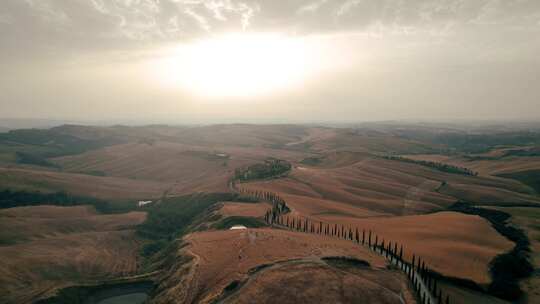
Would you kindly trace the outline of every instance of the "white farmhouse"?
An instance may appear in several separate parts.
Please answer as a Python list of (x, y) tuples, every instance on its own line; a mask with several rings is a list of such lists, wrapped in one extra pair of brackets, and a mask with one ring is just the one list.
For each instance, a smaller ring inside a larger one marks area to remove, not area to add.
[(142, 207), (144, 206), (152, 203), (152, 201), (139, 201), (138, 203), (138, 207)]

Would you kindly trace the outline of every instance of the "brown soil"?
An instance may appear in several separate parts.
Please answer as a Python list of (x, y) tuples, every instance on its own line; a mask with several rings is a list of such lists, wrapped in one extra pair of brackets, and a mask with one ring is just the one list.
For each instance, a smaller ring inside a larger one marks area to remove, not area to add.
[[(304, 295), (306, 300), (313, 299), (316, 303), (335, 302), (344, 299), (355, 299), (360, 293), (367, 291), (375, 303), (399, 303), (399, 292), (409, 293), (405, 287), (406, 279), (399, 272), (386, 270), (386, 262), (382, 257), (348, 241), (325, 237), (274, 229), (250, 229), (246, 230), (203, 232), (190, 235), (184, 239), (189, 245), (178, 254), (189, 254), (195, 258), (187, 267), (174, 268), (162, 283), (163, 289), (154, 300), (155, 303), (208, 303), (223, 296), (222, 291), (234, 281), (247, 282), (246, 286), (238, 291), (230, 301), (234, 302), (238, 301), (242, 302), (252, 298), (252, 302), (264, 302), (274, 298), (298, 293), (298, 283), (313, 279), (313, 289), (326, 278), (337, 278), (345, 282), (345, 287), (351, 286), (350, 293), (335, 292), (336, 283), (328, 285), (329, 295), (320, 294), (319, 302), (313, 295), (316, 289)], [(326, 256), (345, 256), (367, 261), (371, 268), (357, 275), (350, 275), (322, 265), (320, 258)], [(250, 275), (258, 266), (261, 274), (251, 281)], [(289, 261), (299, 261), (301, 263), (288, 265)], [(361, 287), (355, 284), (361, 282), (367, 283)], [(282, 284), (287, 281), (296, 282), (289, 284)], [(271, 265), (284, 264), (275, 268)], [(265, 264), (269, 271), (262, 269)], [(261, 283), (267, 287), (260, 289)]]
[(265, 213), (271, 208), (271, 205), (266, 203), (250, 203), (228, 202), (224, 202), (222, 208), (218, 211), (224, 216), (234, 216), (253, 217), (257, 218), (264, 217)]
[(346, 303), (415, 303), (410, 294), (404, 276), (394, 271), (380, 270), (347, 268), (343, 269), (333, 267), (319, 261), (297, 261), (297, 262), (281, 264), (266, 270), (255, 276), (243, 287), (233, 295), (226, 299), (224, 303)]
[(514, 244), (496, 232), (488, 222), (481, 217), (452, 212), (441, 212), (432, 214), (396, 217), (358, 219), (335, 216), (324, 216), (319, 218), (326, 222), (343, 224), (349, 227), (357, 227), (361, 229), (371, 230), (379, 236), (379, 243), (384, 236), (386, 241), (398, 241), (404, 245), (405, 256), (410, 260), (413, 253), (425, 260), (427, 265), (436, 271), (448, 276), (470, 279), (480, 284), (487, 284), (491, 281), (488, 267), (491, 260), (497, 255), (505, 252), (513, 248)]
[(0, 249), (0, 292), (2, 300), (8, 303), (29, 303), (39, 298), (51, 296), (56, 289), (74, 284), (136, 273), (138, 266), (138, 252), (139, 245), (134, 236), (133, 226), (145, 221), (145, 213), (139, 212), (117, 215), (96, 215), (92, 208), (83, 206), (73, 207), (39, 206), (35, 207), (13, 208), (0, 211), (0, 239), (6, 243)]
[(35, 190), (47, 192), (56, 191), (65, 191), (69, 193), (106, 199), (141, 199), (159, 197), (170, 185), (160, 182), (113, 177), (101, 177), (82, 174), (77, 174), (49, 171), (3, 168), (0, 168), (0, 184), (2, 189), (6, 188), (31, 191)]

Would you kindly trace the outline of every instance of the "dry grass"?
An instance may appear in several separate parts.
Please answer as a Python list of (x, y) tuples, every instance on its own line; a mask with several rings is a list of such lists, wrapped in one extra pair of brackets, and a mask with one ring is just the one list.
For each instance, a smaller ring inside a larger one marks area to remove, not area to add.
[(496, 232), (488, 222), (481, 217), (452, 212), (442, 212), (432, 214), (395, 217), (355, 219), (337, 216), (323, 216), (319, 218), (326, 222), (342, 224), (351, 227), (357, 227), (361, 229), (371, 230), (379, 236), (379, 243), (383, 236), (386, 241), (399, 242), (403, 244), (407, 259), (411, 259), (413, 253), (425, 260), (432, 269), (448, 276), (470, 279), (480, 284), (488, 284), (491, 280), (488, 266), (491, 260), (497, 255), (505, 252), (513, 248), (514, 244)]
[(46, 192), (57, 191), (64, 191), (78, 195), (90, 196), (105, 199), (135, 199), (160, 197), (163, 192), (171, 186), (165, 183), (143, 180), (136, 180), (124, 178), (112, 177), (100, 177), (82, 174), (73, 174), (60, 172), (17, 169), (9, 168), (0, 168), (0, 184), (2, 189), (6, 188), (24, 190), (37, 190)]
[(224, 202), (222, 207), (219, 211), (222, 215), (227, 217), (230, 216), (240, 216), (247, 217), (262, 218), (269, 209), (271, 209), (271, 205), (266, 203), (250, 203), (228, 202)]
[(140, 244), (135, 239), (133, 227), (145, 220), (145, 213), (135, 212), (118, 215), (96, 215), (92, 208), (81, 206), (71, 207), (38, 206), (34, 207), (14, 208), (0, 211), (0, 223), (1, 239), (11, 243), (0, 247), (0, 292), (2, 300), (8, 303), (29, 303), (37, 298), (50, 296), (58, 288), (78, 283), (136, 273), (138, 266), (137, 252)]
[(333, 168), (296, 167), (288, 177), (284, 179), (246, 184), (241, 187), (256, 189), (265, 189), (281, 194), (295, 210), (301, 210), (307, 215), (314, 215), (319, 213), (338, 212), (358, 216), (369, 216), (385, 214), (402, 215), (405, 207), (407, 213), (415, 213), (438, 210), (452, 204), (456, 199), (436, 192), (441, 183), (428, 178), (420, 177), (411, 172), (402, 171), (395, 168), (395, 164), (374, 159), (368, 158), (349, 166)]
[(517, 204), (515, 205), (524, 204), (534, 204), (540, 206), (540, 199), (534, 196), (515, 192), (504, 189), (493, 187), (488, 187), (480, 185), (460, 183), (451, 183), (442, 188), (440, 192), (460, 199), (469, 202), (479, 204), (510, 204), (508, 205)]
[[(482, 175), (493, 175), (523, 171), (528, 170), (540, 170), (540, 157), (506, 157), (501, 159), (489, 160), (477, 160), (471, 161), (458, 156), (454, 157), (442, 155), (405, 155), (405, 157), (418, 160), (425, 160), (451, 164), (457, 166), (466, 167), (478, 172)], [(493, 157), (500, 157), (507, 149), (495, 149), (488, 153), (479, 155), (480, 156)]]
[[(262, 272), (256, 276), (232, 296), (228, 298), (224, 303), (305, 303), (415, 303), (408, 290), (408, 286), (403, 275), (395, 272), (365, 269), (358, 270), (352, 269), (338, 269), (317, 261), (298, 262), (276, 266)], [(403, 301), (399, 298), (403, 296)]]
[[(512, 303), (489, 295), (488, 294), (479, 292), (449, 284), (443, 283), (445, 282), (440, 282), (440, 287), (444, 290), (445, 294), (449, 295), (451, 299), (451, 303), (456, 303), (463, 304), (467, 303), (482, 304), (508, 304)], [(532, 303), (537, 303), (535, 302), (529, 302)]]
[(537, 197), (524, 193), (530, 191), (517, 181), (491, 177), (476, 177), (445, 173), (419, 165), (370, 157), (360, 153), (334, 153), (316, 166), (297, 165), (287, 178), (275, 180), (254, 182), (241, 185), (242, 187), (257, 190), (268, 190), (279, 194), (285, 198), (294, 211), (304, 215), (315, 216), (319, 214), (334, 213), (357, 217), (384, 215), (409, 215), (443, 210), (460, 199), (472, 202), (485, 203), (491, 202), (518, 203), (540, 203)]
[[(99, 172), (109, 177), (140, 183), (157, 184), (162, 185), (161, 190), (173, 195), (178, 195), (196, 192), (222, 192), (227, 191), (227, 183), (236, 168), (264, 160), (268, 157), (284, 158), (294, 160), (300, 160), (308, 154), (299, 152), (258, 147), (249, 148), (245, 147), (234, 147), (225, 145), (203, 146), (159, 141), (151, 145), (147, 144), (133, 143), (117, 145), (72, 156), (68, 156), (54, 159), (56, 163), (62, 166), (64, 170), (72, 173), (89, 172)], [(228, 157), (221, 158), (216, 155), (225, 153)]]
[[(320, 261), (320, 257), (329, 256), (346, 256), (368, 261), (378, 277), (368, 284), (364, 286), (373, 295), (374, 303), (379, 303), (378, 299), (395, 298), (401, 284), (375, 284), (373, 281), (380, 282), (392, 278), (393, 282), (405, 282), (405, 278), (398, 273), (385, 271), (386, 263), (383, 258), (351, 242), (319, 236), (274, 229), (251, 229), (238, 231), (217, 231), (192, 234), (184, 239), (190, 245), (183, 251), (195, 257), (189, 270), (175, 269), (162, 285), (166, 286), (173, 282), (183, 282), (172, 284), (170, 289), (166, 287), (156, 296), (155, 303), (208, 303), (220, 296), (224, 288), (234, 281), (247, 280), (249, 270), (262, 265), (271, 265), (288, 261), (301, 259), (309, 262)], [(286, 267), (277, 269), (269, 276), (257, 277), (265, 282), (271, 281), (263, 292), (255, 292), (261, 281), (256, 281), (246, 287), (247, 298), (242, 296), (245, 289), (240, 289), (241, 302), (250, 297), (255, 297), (252, 301), (264, 301), (280, 294), (290, 294), (297, 291), (295, 285), (282, 284), (272, 279), (276, 277), (289, 276), (303, 280), (328, 277), (332, 277), (332, 272), (326, 269), (312, 268), (303, 274), (302, 269), (308, 270), (302, 266), (298, 269)], [(277, 290), (272, 288), (270, 284), (278, 284), (281, 288)], [(350, 281), (358, 283), (361, 277)], [(345, 281), (347, 276), (342, 274), (341, 276)], [(359, 287), (353, 293), (363, 289)], [(380, 303), (400, 303), (398, 302), (385, 302)], [(381, 289), (381, 285), (386, 287)]]

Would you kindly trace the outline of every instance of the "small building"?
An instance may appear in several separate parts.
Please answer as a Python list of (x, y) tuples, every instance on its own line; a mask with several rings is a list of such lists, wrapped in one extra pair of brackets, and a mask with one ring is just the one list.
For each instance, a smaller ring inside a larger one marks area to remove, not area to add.
[(138, 203), (138, 207), (142, 207), (144, 206), (152, 203), (152, 201), (139, 201)]
[(242, 225), (235, 225), (231, 227), (230, 230), (244, 230), (248, 228)]

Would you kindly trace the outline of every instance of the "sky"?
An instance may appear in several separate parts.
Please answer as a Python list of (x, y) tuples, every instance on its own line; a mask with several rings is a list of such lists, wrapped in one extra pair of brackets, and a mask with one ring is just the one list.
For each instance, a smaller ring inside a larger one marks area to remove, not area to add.
[(345, 122), (419, 119), (423, 120), (474, 119), (536, 120), (540, 118), (540, 0), (529, 0), (243, 0), (1, 0), (0, 8), (0, 118), (35, 118), (98, 121), (136, 121), (154, 123), (260, 122)]

